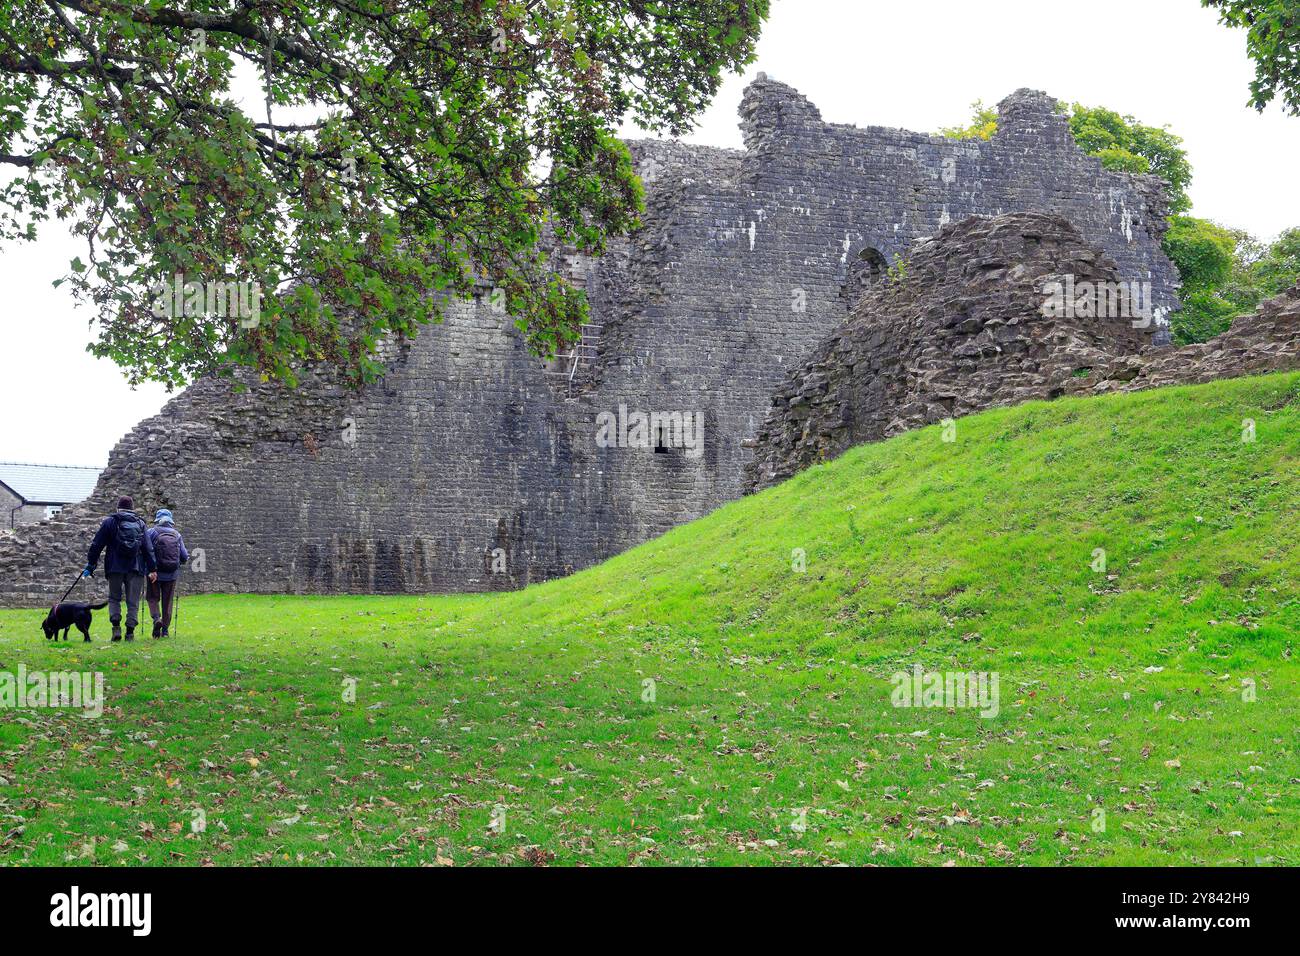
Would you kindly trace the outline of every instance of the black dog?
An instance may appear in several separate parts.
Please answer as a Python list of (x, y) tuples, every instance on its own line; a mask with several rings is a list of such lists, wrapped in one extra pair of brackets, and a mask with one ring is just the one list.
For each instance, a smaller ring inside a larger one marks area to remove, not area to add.
[(66, 642), (69, 630), (74, 626), (84, 635), (84, 641), (90, 642), (89, 630), (92, 620), (92, 611), (106, 607), (108, 601), (97, 604), (77, 603), (64, 603), (53, 606), (41, 626), (47, 640), (56, 639), (60, 630)]

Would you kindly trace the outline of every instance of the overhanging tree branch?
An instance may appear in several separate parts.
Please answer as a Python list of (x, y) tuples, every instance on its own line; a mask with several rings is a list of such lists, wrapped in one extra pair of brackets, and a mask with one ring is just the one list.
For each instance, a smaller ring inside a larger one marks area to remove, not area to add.
[[(716, 91), (723, 73), (749, 63), (767, 0), (689, 0), (671, 5), (567, 0), (505, 4), (468, 0), (217, 0), (199, 10), (115, 0), (14, 0), (0, 11), (0, 163), (32, 170), (0, 187), (0, 235), (19, 237), (53, 215), (67, 219), (89, 244), (89, 263), (73, 262), (67, 286), (98, 310), (94, 351), (121, 364), (130, 378), (179, 384), (198, 374), (250, 364), (267, 376), (293, 382), (303, 362), (329, 361), (357, 382), (379, 373), (374, 346), (383, 335), (409, 336), (441, 315), (442, 292), (467, 296), (484, 277), (501, 287), (532, 348), (544, 354), (570, 338), (586, 312), (582, 292), (547, 270), (554, 243), (598, 255), (607, 239), (635, 227), (642, 194), (616, 130), (629, 117), (654, 130), (681, 131)], [(211, 315), (155, 315), (151, 288), (174, 279), (254, 282), (267, 291), (260, 325), (251, 329)], [(263, 102), (250, 110), (233, 94), (237, 69), (257, 75)], [(43, 156), (57, 161), (53, 176), (41, 168)]]

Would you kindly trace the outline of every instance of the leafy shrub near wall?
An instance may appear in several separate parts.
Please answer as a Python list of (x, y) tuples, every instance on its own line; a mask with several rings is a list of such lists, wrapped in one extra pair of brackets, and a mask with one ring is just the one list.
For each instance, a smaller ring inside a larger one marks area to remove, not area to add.
[(1175, 343), (1182, 344), (1204, 341), (1226, 330), (1236, 316), (1252, 312), (1260, 302), (1289, 288), (1300, 279), (1300, 229), (1287, 230), (1272, 244), (1262, 244), (1243, 231), (1230, 229), (1210, 221), (1188, 216), (1175, 216), (1164, 241), (1165, 252), (1178, 268), (1183, 282), (1182, 309), (1173, 316), (1171, 329)]

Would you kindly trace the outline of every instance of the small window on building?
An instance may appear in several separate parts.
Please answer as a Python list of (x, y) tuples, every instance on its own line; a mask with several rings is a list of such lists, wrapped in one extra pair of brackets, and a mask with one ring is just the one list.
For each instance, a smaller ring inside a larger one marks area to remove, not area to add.
[(57, 505), (50, 505), (45, 508), (45, 518), (51, 518), (59, 513), (63, 510), (63, 506)]

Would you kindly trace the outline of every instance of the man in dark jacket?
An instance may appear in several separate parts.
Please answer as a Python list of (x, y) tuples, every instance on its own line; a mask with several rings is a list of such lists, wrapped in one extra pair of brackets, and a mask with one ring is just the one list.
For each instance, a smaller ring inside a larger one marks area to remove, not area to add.
[(146, 591), (146, 597), (153, 623), (152, 637), (157, 638), (168, 638), (172, 616), (173, 598), (180, 572), (180, 566), (188, 562), (189, 554), (179, 530), (175, 527), (173, 513), (164, 507), (156, 512), (155, 525), (148, 530), (147, 537), (155, 555), (157, 573), (151, 578)]
[(156, 561), (152, 543), (148, 537), (144, 521), (133, 512), (133, 499), (125, 496), (119, 499), (117, 511), (104, 519), (91, 544), (83, 576), (92, 576), (102, 551), (105, 561), (105, 574), (109, 583), (109, 610), (113, 641), (121, 641), (121, 603), (124, 595), (127, 603), (126, 640), (133, 641), (138, 618), (139, 602), (146, 575), (152, 580), (156, 579)]

